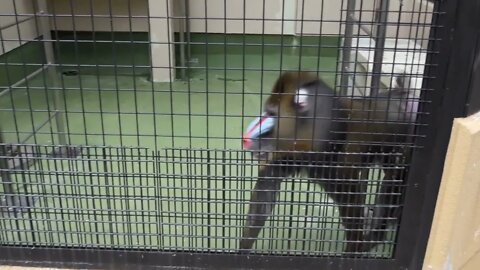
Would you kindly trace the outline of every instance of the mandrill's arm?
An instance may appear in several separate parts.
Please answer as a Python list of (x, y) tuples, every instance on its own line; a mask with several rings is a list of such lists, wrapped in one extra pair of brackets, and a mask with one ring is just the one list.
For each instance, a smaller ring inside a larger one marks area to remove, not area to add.
[(248, 214), (242, 237), (240, 241), (240, 246), (241, 252), (249, 252), (249, 250), (253, 248), (254, 243), (258, 236), (268, 217), (272, 214), (280, 188), (282, 180), (292, 173), (292, 168), (287, 165), (276, 163), (272, 164), (268, 164), (261, 168), (257, 181), (251, 195)]

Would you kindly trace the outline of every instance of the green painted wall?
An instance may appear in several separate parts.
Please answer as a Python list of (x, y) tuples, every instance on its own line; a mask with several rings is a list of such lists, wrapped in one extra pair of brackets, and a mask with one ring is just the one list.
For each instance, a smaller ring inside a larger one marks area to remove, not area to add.
[[(134, 75), (149, 76), (150, 54), (148, 40), (148, 33), (138, 32), (52, 32), (53, 38), (58, 40), (55, 46), (55, 58), (62, 71), (79, 70), (82, 74), (125, 75)], [(340, 37), (334, 36), (309, 36), (300, 38), (295, 36), (263, 35), (249, 35), (233, 34), (229, 35), (217, 34), (195, 34), (191, 34), (190, 49), (193, 60), (198, 62), (190, 64), (197, 67), (207, 64), (203, 61), (207, 53), (211, 55), (226, 55), (237, 58), (244, 54), (273, 57), (282, 54), (291, 61), (296, 58), (305, 57), (338, 57)], [(39, 64), (45, 63), (42, 42), (30, 42), (0, 57), (1, 64), (0, 71), (0, 86), (5, 87), (18, 81), (40, 68)], [(207, 67), (230, 67), (229, 63), (217, 62), (209, 62)], [(179, 44), (175, 49), (177, 61), (175, 65), (179, 65)], [(178, 33), (174, 39), (178, 42)], [(234, 62), (242, 62), (240, 58)]]

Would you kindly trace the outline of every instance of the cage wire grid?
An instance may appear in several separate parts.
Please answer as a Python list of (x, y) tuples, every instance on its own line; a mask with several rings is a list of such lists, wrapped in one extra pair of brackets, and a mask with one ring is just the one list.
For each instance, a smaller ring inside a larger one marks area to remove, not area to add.
[[(248, 123), (259, 115), (277, 77), (283, 72), (302, 70), (316, 73), (341, 96), (353, 98), (368, 97), (375, 101), (375, 94), (395, 87), (395, 77), (407, 73), (410, 98), (421, 105), (420, 92), (433, 90), (422, 88), (426, 64), (426, 55), (436, 53), (429, 50), (430, 32), (437, 26), (430, 23), (436, 14), (431, 1), (369, 0), (315, 1), (311, 0), (161, 1), (104, 0), (100, 1), (52, 0), (7, 0), (0, 14), (2, 67), (0, 100), (1, 190), (3, 196), (0, 241), (4, 246), (107, 248), (217, 252), (237, 252), (251, 191), (258, 175), (258, 162), (241, 145), (241, 135)], [(303, 173), (283, 180), (275, 209), (260, 233), (253, 252), (265, 254), (298, 254), (306, 256), (343, 256), (345, 228), (341, 224), (338, 208), (320, 186), (313, 183)], [(387, 179), (398, 194), (387, 206), (401, 209), (409, 164), (401, 154), (392, 153), (391, 161), (378, 164), (350, 164), (368, 170), (365, 208), (373, 205), (386, 168), (397, 171), (401, 179)], [(397, 243), (398, 218), (392, 218), (395, 224), (385, 228), (388, 237), (366, 256), (391, 259)], [(401, 150), (422, 147), (415, 142), (422, 134), (409, 134), (409, 142), (383, 142), (383, 146), (394, 146)], [(335, 179), (335, 163), (324, 159), (326, 174)], [(418, 121), (413, 127), (426, 124)]]

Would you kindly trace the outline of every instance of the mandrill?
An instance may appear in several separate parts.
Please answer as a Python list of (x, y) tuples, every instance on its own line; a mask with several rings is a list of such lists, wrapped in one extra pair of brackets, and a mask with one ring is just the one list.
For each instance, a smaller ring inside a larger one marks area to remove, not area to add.
[[(383, 240), (388, 221), (394, 219), (398, 213), (397, 207), (401, 198), (400, 183), (406, 174), (401, 164), (406, 164), (409, 158), (405, 147), (411, 138), (418, 104), (409, 98), (409, 93), (405, 86), (405, 74), (396, 79), (396, 87), (375, 97), (366, 97), (356, 98), (336, 96), (333, 90), (313, 73), (303, 72), (286, 72), (279, 77), (264, 105), (263, 115), (251, 122), (243, 136), (243, 147), (260, 160), (260, 167), (255, 185), (251, 195), (247, 219), (240, 242), (240, 252), (249, 252), (265, 222), (272, 213), (281, 184), (284, 179), (303, 170), (307, 173), (309, 181), (321, 185), (338, 207), (342, 224), (346, 230), (345, 234), (346, 242), (345, 252), (349, 253), (369, 251), (373, 246)], [(382, 164), (384, 175), (379, 193), (376, 197), (374, 214), (375, 221), (370, 230), (365, 232), (366, 209), (365, 204), (368, 167), (376, 162)]]

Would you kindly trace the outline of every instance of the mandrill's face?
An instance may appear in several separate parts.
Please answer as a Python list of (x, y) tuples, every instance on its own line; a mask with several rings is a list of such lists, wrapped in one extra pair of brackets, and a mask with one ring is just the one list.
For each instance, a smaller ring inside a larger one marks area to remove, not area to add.
[(261, 115), (263, 116), (258, 117), (251, 122), (248, 126), (245, 132), (242, 137), (242, 145), (244, 149), (252, 151), (255, 158), (261, 159), (266, 157), (267, 152), (275, 150), (274, 145), (274, 140), (273, 136), (272, 136), (276, 120), (273, 116), (265, 112)]
[(243, 148), (251, 151), (255, 158), (265, 159), (268, 153), (274, 151), (279, 151), (274, 155), (283, 155), (280, 151), (307, 151), (311, 150), (312, 142), (311, 136), (315, 134), (312, 130), (314, 96), (318, 87), (318, 78), (309, 73), (290, 72), (283, 75), (279, 78), (272, 89), (272, 93), (267, 99), (264, 106), (264, 111), (261, 116), (254, 119), (248, 126), (242, 137)]

